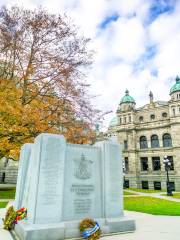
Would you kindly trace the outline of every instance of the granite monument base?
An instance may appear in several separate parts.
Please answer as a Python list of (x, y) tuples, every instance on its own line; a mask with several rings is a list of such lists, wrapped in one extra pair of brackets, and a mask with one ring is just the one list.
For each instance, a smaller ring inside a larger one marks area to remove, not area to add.
[[(30, 224), (25, 221), (20, 221), (15, 227), (15, 232), (18, 237), (22, 240), (59, 240), (75, 238), (81, 238), (80, 233), (78, 228), (79, 222), (80, 221), (71, 221), (63, 222), (55, 224)], [(118, 218), (110, 218), (106, 219), (102, 218), (97, 220), (101, 227), (102, 233), (102, 235), (119, 233), (136, 231), (135, 230), (135, 221), (129, 218), (125, 217), (122, 217)]]

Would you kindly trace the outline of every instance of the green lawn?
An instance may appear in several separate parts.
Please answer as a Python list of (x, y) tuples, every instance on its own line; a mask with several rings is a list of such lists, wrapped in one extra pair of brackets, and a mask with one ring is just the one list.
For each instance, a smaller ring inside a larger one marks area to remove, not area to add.
[(8, 202), (0, 202), (0, 208), (5, 208)]
[[(173, 196), (169, 196), (175, 198), (180, 199), (180, 193), (173, 193)], [(160, 194), (163, 196), (167, 196), (167, 194)]]
[(138, 192), (147, 193), (151, 193), (164, 192), (161, 190), (153, 190), (149, 189), (151, 190), (147, 189), (139, 189), (133, 188), (129, 188), (129, 190), (135, 191)]
[(0, 199), (14, 199), (15, 197), (15, 191), (17, 190), (13, 189), (2, 189), (1, 187), (0, 192)]
[(124, 195), (138, 195), (135, 193), (129, 192), (125, 190), (123, 191)]
[(137, 197), (125, 197), (124, 200), (124, 206), (125, 210), (140, 212), (147, 213), (155, 215), (163, 215), (176, 216), (180, 216), (180, 203), (178, 202), (174, 202), (162, 199), (160, 199), (152, 197), (144, 197), (141, 196)]

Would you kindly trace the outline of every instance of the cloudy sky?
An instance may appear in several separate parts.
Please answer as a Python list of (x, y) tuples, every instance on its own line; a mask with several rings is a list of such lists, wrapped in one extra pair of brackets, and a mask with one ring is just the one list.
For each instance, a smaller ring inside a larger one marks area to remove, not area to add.
[(60, 13), (66, 12), (80, 28), (83, 34), (92, 39), (92, 47), (96, 52), (95, 61), (93, 67), (88, 74), (88, 80), (92, 85), (91, 89), (92, 93), (99, 96), (96, 100), (97, 106), (104, 111), (114, 111), (106, 117), (103, 125), (107, 126), (109, 121), (115, 113), (119, 102), (127, 88), (135, 99), (138, 107), (148, 102), (148, 95), (150, 90), (152, 91), (156, 100), (169, 100), (169, 90), (173, 83), (176, 75), (180, 75), (180, 0), (83, 0), (0, 0), (0, 4), (11, 5), (18, 4), (29, 8), (33, 8), (41, 5), (51, 12)]

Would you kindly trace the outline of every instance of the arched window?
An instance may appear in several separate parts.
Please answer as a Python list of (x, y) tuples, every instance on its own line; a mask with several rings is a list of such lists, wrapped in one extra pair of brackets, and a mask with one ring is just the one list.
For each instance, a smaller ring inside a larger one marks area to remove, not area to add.
[(140, 139), (140, 149), (143, 149), (148, 148), (147, 139), (145, 136), (141, 136)]
[(139, 119), (140, 122), (143, 122), (143, 116), (140, 116)]
[(167, 133), (163, 135), (163, 147), (171, 147), (172, 146), (172, 142), (171, 135)]
[(173, 110), (173, 116), (175, 116), (175, 108), (171, 109)]
[(157, 135), (152, 135), (151, 138), (151, 147), (154, 148), (155, 148), (159, 147), (159, 140)]

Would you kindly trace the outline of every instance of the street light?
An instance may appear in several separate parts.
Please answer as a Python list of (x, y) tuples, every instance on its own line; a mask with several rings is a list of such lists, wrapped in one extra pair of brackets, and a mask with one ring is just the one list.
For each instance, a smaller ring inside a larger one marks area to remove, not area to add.
[(173, 196), (172, 191), (170, 184), (169, 177), (169, 172), (171, 165), (171, 163), (167, 156), (164, 156), (164, 160), (163, 161), (167, 175), (167, 196)]
[(126, 170), (125, 166), (125, 162), (123, 160), (123, 188), (126, 189), (125, 175)]

